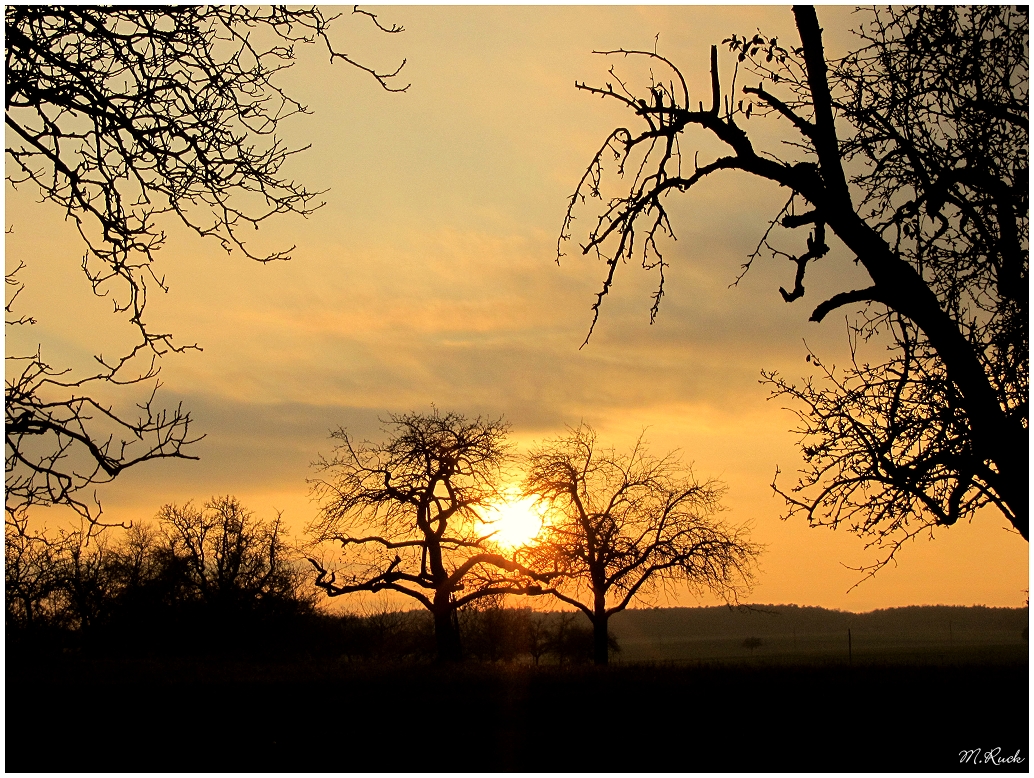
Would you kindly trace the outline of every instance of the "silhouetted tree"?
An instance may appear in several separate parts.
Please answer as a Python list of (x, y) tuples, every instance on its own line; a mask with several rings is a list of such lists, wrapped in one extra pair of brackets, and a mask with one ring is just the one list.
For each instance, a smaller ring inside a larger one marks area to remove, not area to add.
[(538, 614), (530, 614), (527, 623), (525, 638), (525, 649), (535, 665), (539, 665), (542, 658), (549, 652), (550, 646), (549, 641), (550, 635), (547, 622)]
[[(68, 505), (90, 522), (100, 514), (100, 504), (78, 494), (85, 488), (111, 480), (127, 468), (149, 460), (188, 457), (190, 415), (179, 406), (170, 410), (158, 408), (153, 390), (135, 417), (116, 410), (104, 396), (107, 387), (155, 380), (158, 356), (195, 347), (174, 345), (171, 334), (152, 330), (144, 320), (147, 292), (166, 288), (153, 263), (164, 241), (161, 216), (174, 218), (201, 236), (215, 236), (225, 247), (262, 262), (289, 258), (289, 250), (254, 254), (241, 235), (277, 212), (307, 214), (319, 206), (316, 194), (285, 177), (282, 168), (293, 151), (275, 135), (282, 120), (308, 110), (277, 85), (277, 75), (294, 61), (296, 44), (323, 43), (329, 56), (369, 73), (384, 88), (394, 92), (397, 72), (380, 73), (335, 50), (327, 32), (333, 18), (318, 9), (258, 8), (239, 6), (114, 7), (9, 5), (5, 9), (7, 180), (14, 188), (26, 184), (74, 221), (88, 249), (81, 266), (95, 294), (111, 299), (115, 313), (126, 313), (136, 332), (134, 344), (118, 356), (96, 356), (96, 371), (84, 375), (52, 365), (40, 346), (31, 353), (8, 353), (5, 390), (6, 504), (9, 522), (34, 505)], [(7, 273), (7, 325), (33, 325), (32, 316), (13, 314), (12, 305), (21, 290), (17, 265)], [(373, 14), (354, 8), (386, 33), (402, 31), (381, 26)]]
[(627, 455), (598, 446), (595, 431), (583, 424), (561, 437), (543, 443), (528, 453), (524, 492), (544, 500), (551, 510), (541, 537), (521, 552), (531, 567), (554, 570), (558, 576), (549, 593), (587, 615), (594, 627), (594, 657), (597, 664), (608, 662), (608, 619), (625, 608), (634, 600), (666, 584), (681, 583), (734, 599), (752, 580), (752, 562), (761, 549), (749, 541), (746, 529), (727, 527), (716, 518), (725, 487), (713, 479), (700, 483), (672, 452), (660, 459), (650, 456), (641, 438)]
[(501, 595), (477, 599), (459, 611), (459, 623), (464, 654), (485, 661), (495, 661), (513, 662), (518, 656), (531, 653), (530, 640), (530, 625), (534, 617), (529, 608), (508, 608), (503, 606)]
[[(789, 397), (802, 407), (799, 433), (808, 468), (790, 492), (776, 488), (788, 501), (790, 515), (803, 513), (812, 524), (842, 524), (884, 549), (884, 565), (904, 540), (934, 525), (950, 525), (987, 504), (995, 505), (1025, 539), (1028, 535), (1028, 12), (1004, 6), (914, 6), (866, 12), (858, 50), (828, 62), (815, 9), (794, 7), (800, 47), (785, 45), (760, 33), (726, 39), (735, 61), (724, 102), (716, 46), (710, 49), (710, 94), (694, 108), (685, 78), (676, 66), (657, 52), (620, 50), (603, 53), (644, 59), (652, 67), (649, 86), (639, 95), (613, 73), (613, 84), (576, 87), (623, 105), (643, 123), (639, 130), (615, 129), (597, 153), (571, 199), (557, 250), (569, 239), (574, 210), (589, 197), (601, 198), (602, 211), (581, 250), (604, 257), (610, 270), (594, 305), (593, 325), (621, 261), (637, 258), (661, 275), (650, 318), (659, 310), (666, 264), (659, 239), (673, 234), (665, 204), (668, 193), (684, 193), (715, 173), (735, 170), (786, 187), (791, 194), (742, 269), (766, 251), (795, 265), (794, 286), (779, 291), (788, 303), (803, 297), (806, 268), (829, 253), (828, 237), (837, 236), (871, 280), (871, 286), (844, 290), (815, 306), (810, 319), (819, 323), (832, 311), (851, 305), (863, 311), (851, 328), (852, 362), (846, 370), (823, 369), (822, 379), (797, 386), (766, 372), (776, 395)], [(744, 129), (752, 116), (785, 120), (794, 136), (778, 148), (761, 148)], [(603, 195), (604, 162), (611, 154), (632, 185), (614, 197)], [(699, 129), (701, 146), (717, 141), (721, 151), (707, 162), (684, 156), (688, 132)], [(803, 252), (791, 253), (774, 245), (779, 229), (810, 229)], [(889, 357), (859, 358), (856, 349), (864, 342), (888, 349)], [(736, 94), (740, 68), (757, 78)]]
[(300, 585), (300, 572), (291, 566), (280, 515), (268, 522), (259, 520), (234, 497), (213, 497), (200, 509), (189, 502), (182, 506), (166, 505), (157, 514), (170, 554), (184, 561), (187, 581), (200, 600), (232, 609), (243, 603), (261, 604), (295, 597)]
[(345, 551), (343, 570), (329, 571), (323, 562), (309, 559), (318, 572), (316, 584), (332, 597), (355, 592), (395, 591), (414, 599), (434, 615), (439, 659), (453, 661), (461, 656), (456, 610), (479, 599), (496, 595), (539, 592), (534, 580), (544, 578), (496, 550), (490, 543), (492, 533), (478, 511), (502, 499), (500, 478), (510, 455), (505, 439), (509, 427), (500, 420), (472, 419), (435, 409), (429, 414), (391, 415), (389, 437), (385, 443), (356, 442), (342, 428), (331, 434), (339, 442), (330, 460), (322, 457), (315, 463), (322, 476), (311, 481), (313, 495), (320, 500), (320, 513), (309, 529), (315, 543), (334, 541)]
[(5, 625), (29, 629), (50, 621), (54, 616), (54, 596), (60, 587), (57, 562), (58, 550), (53, 544), (37, 533), (19, 532), (16, 526), (8, 524), (5, 529)]
[(105, 621), (110, 607), (120, 588), (118, 579), (113, 573), (113, 560), (116, 555), (107, 539), (94, 539), (88, 544), (89, 532), (76, 531), (63, 533), (62, 540), (64, 553), (58, 570), (66, 611), (74, 627), (81, 631), (90, 631)]
[(743, 640), (741, 645), (753, 654), (754, 650), (762, 646), (764, 641), (757, 637), (749, 637)]
[[(548, 618), (545, 622), (545, 651), (560, 664), (583, 664), (597, 659), (599, 653), (597, 631), (594, 625), (586, 625), (580, 622), (578, 614), (573, 612), (547, 613)], [(620, 651), (616, 638), (606, 631), (606, 642), (608, 658), (610, 653)]]

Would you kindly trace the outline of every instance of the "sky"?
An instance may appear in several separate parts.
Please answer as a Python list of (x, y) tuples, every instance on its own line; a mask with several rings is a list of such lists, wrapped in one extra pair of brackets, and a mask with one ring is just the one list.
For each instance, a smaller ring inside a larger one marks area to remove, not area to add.
[[(249, 244), (257, 251), (296, 246), (291, 261), (260, 265), (167, 221), (168, 242), (158, 255), (170, 292), (149, 300), (148, 323), (204, 350), (163, 359), (161, 396), (190, 410), (203, 440), (193, 449), (201, 460), (152, 463), (130, 470), (99, 492), (108, 520), (148, 520), (162, 504), (233, 493), (260, 516), (282, 515), (298, 534), (317, 512), (306, 487), (314, 458), (331, 450), (328, 431), (340, 426), (359, 437), (378, 439), (387, 414), (438, 409), (507, 418), (522, 449), (584, 421), (606, 442), (624, 448), (643, 433), (656, 454), (678, 449), (697, 474), (728, 483), (725, 520), (753, 525), (753, 538), (766, 547), (752, 601), (822, 606), (857, 611), (914, 604), (1023, 606), (1028, 586), (1028, 545), (994, 511), (902, 547), (896, 563), (866, 582), (856, 569), (879, 558), (857, 536), (780, 519), (785, 507), (769, 486), (777, 465), (790, 478), (801, 462), (792, 432), (795, 419), (758, 381), (763, 368), (794, 378), (810, 375), (805, 343), (832, 364), (847, 354), (844, 317), (809, 324), (811, 306), (849, 284), (857, 271), (841, 246), (809, 270), (806, 298), (788, 306), (777, 291), (794, 280), (786, 260), (760, 259), (737, 286), (730, 285), (786, 197), (774, 186), (730, 174), (669, 202), (677, 240), (665, 246), (670, 265), (660, 315), (652, 325), (648, 313), (657, 278), (633, 265), (622, 266), (591, 340), (582, 348), (605, 267), (570, 244), (558, 266), (556, 242), (569, 196), (607, 132), (627, 120), (619, 109), (575, 89), (574, 82), (605, 83), (609, 64), (634, 76), (634, 64), (592, 54), (594, 49), (654, 48), (682, 67), (692, 94), (707, 95), (708, 46), (734, 34), (764, 33), (795, 41), (792, 13), (778, 6), (373, 7), (384, 24), (401, 24), (406, 32), (387, 37), (347, 12), (331, 27), (335, 45), (366, 64), (391, 71), (404, 56), (408, 92), (390, 95), (364, 74), (307, 48), (280, 82), (313, 112), (283, 124), (283, 138), (306, 151), (292, 158), (287, 174), (323, 195), (326, 205), (306, 219), (289, 215), (266, 223)], [(130, 332), (90, 291), (78, 268), (83, 252), (76, 232), (55, 208), (6, 186), (6, 262), (27, 261), (21, 304), (40, 319), (32, 334), (62, 363), (85, 365), (94, 353), (112, 353)], [(827, 6), (818, 11), (830, 57), (850, 46), (851, 9)], [(775, 121), (753, 121), (750, 134), (775, 152), (785, 129)], [(716, 600), (686, 595), (660, 605), (713, 605)], [(590, 211), (574, 227), (584, 237)]]

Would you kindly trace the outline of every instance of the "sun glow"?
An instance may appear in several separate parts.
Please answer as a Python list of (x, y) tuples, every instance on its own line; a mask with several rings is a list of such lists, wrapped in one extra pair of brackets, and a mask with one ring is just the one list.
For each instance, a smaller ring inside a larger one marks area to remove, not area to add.
[(483, 515), (489, 531), (494, 532), (491, 539), (502, 547), (509, 550), (525, 545), (532, 541), (542, 528), (544, 521), (543, 512), (535, 497), (521, 497), (515, 492), (503, 502), (488, 506)]

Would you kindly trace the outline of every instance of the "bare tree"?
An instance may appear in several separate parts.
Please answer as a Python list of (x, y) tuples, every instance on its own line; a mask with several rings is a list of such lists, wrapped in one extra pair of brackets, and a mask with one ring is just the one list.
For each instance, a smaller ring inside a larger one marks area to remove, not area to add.
[[(763, 252), (793, 263), (794, 285), (779, 291), (788, 303), (804, 297), (806, 269), (829, 253), (829, 238), (837, 237), (871, 278), (871, 286), (844, 290), (815, 306), (810, 320), (821, 323), (832, 311), (851, 305), (862, 312), (851, 328), (853, 364), (797, 386), (766, 372), (775, 394), (792, 398), (800, 409), (802, 445), (808, 464), (798, 484), (783, 493), (792, 514), (804, 513), (812, 524), (847, 525), (884, 551), (877, 568), (890, 559), (903, 540), (936, 525), (950, 525), (992, 503), (1024, 538), (1028, 538), (1028, 17), (1026, 8), (920, 6), (864, 11), (859, 48), (838, 61), (827, 62), (815, 9), (793, 8), (801, 46), (788, 46), (760, 33), (726, 39), (734, 61), (724, 100), (717, 46), (710, 51), (710, 94), (694, 106), (680, 69), (657, 52), (620, 50), (600, 53), (641, 59), (658, 69), (640, 95), (618, 77), (601, 88), (577, 83), (578, 88), (624, 105), (642, 124), (638, 130), (615, 128), (597, 153), (571, 199), (557, 252), (570, 237), (573, 214), (589, 198), (600, 198), (603, 207), (581, 250), (602, 256), (610, 268), (594, 307), (594, 324), (621, 262), (637, 258), (661, 275), (650, 319), (658, 312), (666, 264), (660, 239), (672, 235), (665, 199), (729, 170), (785, 186), (791, 194), (742, 269), (744, 274)], [(752, 117), (786, 122), (792, 135), (780, 149), (759, 148), (744, 128)], [(692, 130), (724, 149), (709, 162), (684, 156), (683, 148)], [(612, 198), (603, 196), (604, 165), (611, 156), (628, 187)], [(777, 234), (808, 228), (803, 252), (778, 248)], [(875, 362), (857, 355), (867, 340)]]
[[(307, 214), (319, 206), (318, 195), (284, 176), (283, 165), (296, 151), (276, 136), (281, 121), (308, 109), (277, 86), (277, 75), (294, 62), (296, 45), (320, 43), (330, 58), (363, 70), (390, 92), (407, 88), (395, 85), (399, 71), (379, 72), (334, 49), (328, 31), (334, 18), (315, 8), (219, 6), (113, 7), (8, 5), (5, 9), (7, 180), (13, 187), (28, 186), (74, 221), (87, 248), (81, 267), (94, 293), (111, 301), (116, 314), (125, 314), (136, 332), (133, 344), (117, 356), (96, 356), (96, 370), (85, 374), (52, 365), (40, 346), (33, 353), (9, 354), (5, 399), (7, 512), (9, 521), (34, 505), (65, 504), (93, 523), (100, 514), (100, 503), (78, 493), (140, 463), (162, 458), (188, 458), (190, 415), (178, 406), (170, 411), (157, 406), (154, 391), (141, 403), (138, 417), (116, 410), (103, 394), (113, 385), (156, 382), (158, 357), (196, 347), (173, 344), (172, 334), (153, 330), (145, 321), (147, 294), (167, 287), (153, 264), (165, 240), (162, 217), (174, 218), (201, 236), (214, 236), (228, 252), (234, 249), (259, 262), (288, 259), (290, 249), (264, 254), (250, 250), (241, 235), (277, 213)], [(32, 325), (33, 317), (11, 313), (20, 288), (19, 266), (7, 274), (6, 325)], [(372, 13), (352, 9), (388, 34), (402, 29), (383, 27)]]
[(761, 548), (749, 542), (746, 529), (728, 527), (716, 518), (725, 486), (712, 479), (701, 483), (673, 452), (659, 459), (649, 455), (641, 437), (627, 455), (598, 445), (595, 431), (583, 424), (562, 437), (543, 443), (528, 454), (524, 493), (541, 498), (552, 509), (541, 539), (521, 552), (531, 567), (554, 570), (558, 575), (548, 593), (588, 615), (594, 630), (594, 659), (602, 665), (608, 661), (608, 619), (637, 599), (667, 585), (684, 584), (696, 590), (709, 590), (732, 601), (752, 582), (752, 565)]
[(8, 628), (15, 626), (32, 629), (51, 620), (56, 610), (54, 597), (60, 588), (57, 560), (59, 552), (54, 544), (34, 533), (20, 532), (16, 526), (8, 522), (5, 526), (5, 624)]
[(503, 554), (491, 542), (493, 532), (480, 513), (487, 506), (503, 499), (500, 480), (511, 455), (505, 439), (509, 426), (500, 420), (472, 419), (435, 409), (429, 414), (391, 415), (386, 443), (356, 442), (342, 428), (331, 434), (338, 442), (330, 459), (321, 457), (315, 464), (321, 476), (311, 481), (313, 494), (320, 502), (320, 513), (309, 529), (315, 543), (334, 541), (344, 550), (344, 568), (335, 572), (316, 559), (309, 559), (318, 573), (317, 584), (331, 597), (357, 592), (395, 591), (415, 600), (433, 614), (439, 659), (453, 662), (461, 657), (457, 616), (458, 609), (479, 599), (498, 595), (539, 593), (544, 577)]
[(241, 603), (259, 603), (264, 600), (297, 599), (301, 586), (301, 572), (290, 563), (290, 555), (280, 515), (270, 521), (259, 520), (234, 496), (214, 497), (199, 509), (189, 502), (181, 506), (170, 504), (162, 507), (157, 516), (171, 554), (185, 562), (189, 586), (203, 602), (234, 608)]

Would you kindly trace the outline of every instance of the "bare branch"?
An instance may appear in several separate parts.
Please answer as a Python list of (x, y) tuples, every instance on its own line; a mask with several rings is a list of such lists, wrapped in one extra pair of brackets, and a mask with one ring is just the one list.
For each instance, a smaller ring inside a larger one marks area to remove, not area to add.
[[(812, 309), (813, 322), (850, 303), (879, 302), (887, 310), (863, 310), (849, 331), (853, 354), (859, 345), (889, 350), (852, 364), (845, 372), (795, 386), (765, 373), (777, 393), (798, 401), (806, 469), (788, 509), (821, 524), (848, 521), (861, 535), (908, 536), (916, 524), (949, 525), (986, 504), (995, 505), (1024, 538), (1028, 534), (1029, 480), (1024, 456), (1029, 444), (1029, 257), (1028, 14), (1006, 7), (916, 7), (867, 10), (857, 34), (860, 46), (839, 60), (827, 61), (815, 9), (794, 8), (801, 47), (784, 47), (761, 33), (725, 39), (735, 60), (730, 93), (723, 98), (715, 47), (710, 50), (711, 102), (694, 110), (685, 94), (659, 86), (651, 75), (640, 97), (632, 80), (621, 81), (620, 99), (637, 121), (609, 140), (616, 146), (618, 191), (610, 195), (598, 154), (592, 171), (593, 189), (601, 204), (582, 250), (606, 261), (605, 279), (592, 306), (591, 335), (619, 263), (635, 258), (659, 273), (659, 284), (649, 316), (656, 317), (667, 265), (657, 235), (675, 239), (663, 197), (687, 190), (718, 165), (790, 189), (790, 195), (743, 266), (735, 285), (763, 251), (795, 263), (794, 286), (778, 290), (787, 303), (804, 297), (808, 264), (830, 253), (827, 229), (842, 243), (871, 282), (835, 293)], [(735, 119), (785, 117), (794, 129), (778, 154), (759, 148)], [(681, 172), (681, 148), (693, 132), (724, 146), (716, 164), (694, 164), (694, 173)], [(780, 230), (812, 225), (803, 251), (779, 247)], [(750, 101), (736, 100), (735, 83), (741, 65), (760, 79), (742, 92)], [(571, 203), (565, 229), (584, 200)]]
[[(109, 299), (115, 314), (125, 314), (136, 339), (122, 354), (96, 355), (97, 373), (85, 376), (52, 366), (41, 354), (8, 354), (5, 390), (7, 511), (9, 517), (36, 505), (65, 504), (95, 522), (100, 510), (75, 495), (145, 461), (188, 457), (190, 416), (181, 409), (158, 410), (153, 391), (135, 420), (104, 400), (106, 389), (156, 380), (160, 356), (198, 348), (174, 343), (171, 334), (153, 331), (144, 321), (149, 291), (168, 289), (157, 271), (158, 253), (166, 241), (161, 221), (170, 217), (202, 237), (214, 237), (224, 247), (261, 262), (287, 260), (293, 247), (265, 253), (253, 251), (241, 236), (277, 213), (309, 214), (322, 205), (319, 195), (284, 176), (284, 166), (299, 149), (290, 149), (276, 135), (283, 121), (308, 110), (279, 86), (279, 73), (293, 64), (296, 45), (323, 41), (331, 55), (371, 74), (384, 88), (393, 91), (394, 73), (380, 73), (334, 50), (328, 33), (329, 19), (317, 8), (214, 6), (92, 8), (23, 5), (5, 7), (8, 181), (15, 187), (29, 185), (73, 221), (87, 248), (81, 267), (95, 295)], [(10, 314), (21, 289), (14, 270), (6, 281), (17, 288), (6, 301), (8, 327), (34, 323), (32, 316)], [(258, 47), (256, 29), (271, 36), (267, 48)], [(354, 8), (387, 33), (402, 29), (382, 27), (374, 15)]]

